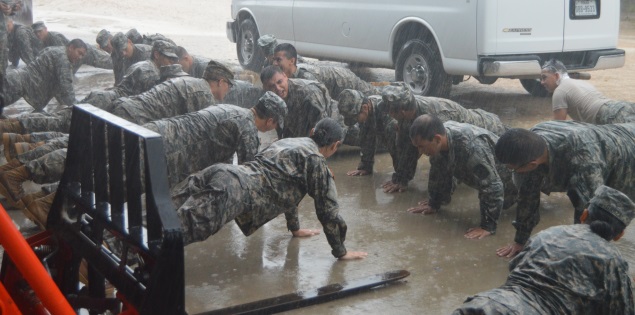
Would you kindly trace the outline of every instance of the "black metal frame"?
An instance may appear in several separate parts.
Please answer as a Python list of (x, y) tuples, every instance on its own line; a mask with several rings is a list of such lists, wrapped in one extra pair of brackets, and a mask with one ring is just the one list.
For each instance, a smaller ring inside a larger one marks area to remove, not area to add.
[[(91, 298), (103, 298), (105, 293), (105, 279), (115, 286), (128, 303), (134, 307), (142, 314), (185, 314), (184, 277), (184, 248), (180, 223), (170, 197), (163, 143), (160, 135), (89, 105), (76, 105), (73, 110), (65, 170), (49, 215), (47, 225), (59, 237), (58, 241), (71, 247), (71, 263), (62, 268), (63, 279), (57, 279), (59, 287), (66, 296), (72, 296), (78, 293), (78, 272), (81, 260), (86, 260), (88, 267), (89, 294)], [(118, 255), (104, 245), (105, 232), (123, 245)], [(138, 254), (139, 262), (131, 267), (127, 257)]]

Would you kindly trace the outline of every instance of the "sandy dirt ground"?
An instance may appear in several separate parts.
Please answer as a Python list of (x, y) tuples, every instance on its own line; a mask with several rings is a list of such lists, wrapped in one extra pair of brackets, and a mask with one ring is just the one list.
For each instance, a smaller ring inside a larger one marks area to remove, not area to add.
[[(479, 223), (477, 193), (464, 186), (459, 187), (453, 198), (452, 206), (433, 216), (420, 216), (407, 214), (404, 210), (427, 196), (426, 180), (429, 164), (423, 158), (419, 163), (417, 175), (408, 192), (397, 195), (384, 194), (378, 186), (389, 178), (392, 170), (389, 155), (378, 155), (374, 176), (362, 178), (347, 177), (343, 173), (355, 168), (358, 161), (358, 149), (345, 148), (328, 162), (336, 176), (342, 216), (346, 219), (349, 229), (346, 244), (349, 249), (369, 251), (369, 257), (363, 261), (341, 262), (334, 260), (323, 235), (308, 239), (292, 239), (286, 230), (284, 218), (278, 218), (247, 238), (231, 223), (207, 241), (186, 247), (186, 290), (187, 310), (191, 314), (348, 280), (393, 269), (407, 269), (413, 273), (405, 282), (342, 300), (291, 312), (297, 314), (447, 314), (459, 305), (467, 296), (502, 284), (507, 276), (507, 261), (494, 256), (494, 250), (512, 239), (514, 231), (510, 223), (514, 218), (513, 210), (502, 214), (496, 235), (481, 241), (466, 241), (462, 236), (466, 229)], [(161, 33), (171, 38), (194, 54), (236, 63), (235, 45), (229, 42), (225, 35), (225, 22), (230, 19), (230, 0), (137, 1), (35, 0), (34, 19), (45, 21), (49, 29), (61, 32), (70, 38), (79, 37), (92, 44), (99, 30), (122, 31), (135, 27), (143, 34)], [(454, 87), (450, 97), (469, 108), (481, 108), (496, 113), (511, 127), (528, 127), (551, 118), (551, 98), (536, 98), (528, 95), (517, 80), (500, 80), (489, 86), (480, 84), (473, 78)], [(635, 101), (635, 23), (623, 22), (618, 46), (627, 52), (626, 65), (621, 69), (592, 72), (591, 83), (610, 98)], [(535, 231), (554, 225), (572, 223), (572, 207), (563, 194), (552, 194), (541, 201), (541, 222)], [(84, 66), (80, 70), (74, 83), (79, 98), (93, 90), (112, 86), (112, 72)], [(300, 204), (301, 219), (305, 228), (319, 227), (310, 197)], [(631, 228), (619, 245), (630, 264), (635, 263), (635, 232)], [(395, 75), (389, 69), (354, 69), (361, 76), (370, 80), (393, 80)], [(29, 108), (21, 101), (5, 110), (8, 115), (19, 115)], [(24, 222), (18, 211), (10, 211), (18, 223)]]

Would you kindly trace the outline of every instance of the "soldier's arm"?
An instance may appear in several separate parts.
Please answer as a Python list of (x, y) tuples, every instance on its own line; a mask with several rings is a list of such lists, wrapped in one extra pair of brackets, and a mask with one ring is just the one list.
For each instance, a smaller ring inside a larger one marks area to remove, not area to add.
[(605, 161), (601, 156), (594, 156), (593, 152), (587, 150), (580, 152), (576, 152), (576, 156), (570, 161), (574, 172), (569, 181), (569, 190), (567, 193), (574, 206), (574, 222), (579, 224), (579, 219), (586, 205), (593, 196), (596, 189), (605, 183), (603, 173), (606, 163), (610, 163), (610, 161)]
[(18, 40), (19, 50), (21, 52), (20, 57), (26, 64), (30, 64), (35, 60), (36, 56), (36, 50), (39, 51), (38, 47), (33, 47), (30, 39), (27, 32), (21, 32), (17, 34), (19, 36)]
[(323, 158), (315, 156), (307, 160), (307, 192), (313, 198), (317, 216), (323, 227), (323, 230), (332, 249), (333, 256), (340, 258), (347, 253), (344, 243), (346, 235), (347, 227), (345, 222), (339, 214), (339, 206), (337, 200), (337, 193), (334, 180)]
[(504, 185), (496, 169), (495, 159), (489, 145), (480, 140), (478, 140), (472, 143), (474, 149), (469, 157), (468, 167), (471, 171), (474, 183), (478, 185), (481, 219), (481, 228), (492, 233), (495, 233), (498, 219), (503, 206), (504, 196)]
[(409, 181), (413, 179), (416, 170), (417, 162), (420, 156), (417, 148), (413, 146), (409, 137), (409, 125), (401, 124), (400, 123), (397, 141), (398, 163), (392, 178), (394, 184), (407, 185)]
[(621, 259), (613, 259), (607, 268), (609, 269), (611, 274), (604, 276), (604, 279), (608, 279), (609, 282), (606, 287), (611, 289), (607, 290), (608, 294), (605, 311), (601, 312), (603, 314), (635, 314), (635, 302), (632, 289), (631, 280), (628, 271), (628, 264)]
[(299, 221), (298, 212), (297, 206), (292, 209), (287, 210), (284, 214), (287, 222), (287, 229), (292, 232), (298, 231), (300, 229), (300, 225)]
[(445, 157), (439, 156), (437, 157), (431, 157), (430, 160), (431, 167), (430, 168), (428, 180), (428, 192), (429, 196), (428, 205), (434, 209), (439, 209), (442, 204), (448, 203), (451, 199), (453, 176), (453, 171), (449, 169), (449, 166)]
[(252, 125), (243, 124), (242, 126), (237, 127), (244, 129), (239, 131), (241, 136), (239, 140), (237, 153), (238, 159), (238, 163), (241, 164), (245, 162), (254, 160), (254, 158), (259, 148), (259, 141), (257, 129)]
[[(73, 74), (72, 69), (72, 65), (67, 61), (58, 65), (58, 76), (59, 96), (60, 100), (63, 105), (74, 105), (77, 101), (75, 97), (74, 89), (72, 83)], [(63, 58), (66, 58), (65, 54)]]
[(356, 170), (362, 170), (368, 172), (369, 174), (373, 172), (374, 161), (374, 157), (376, 150), (377, 135), (377, 131), (373, 123), (367, 122), (367, 123), (360, 125), (360, 143), (361, 149), (360, 154), (361, 160)]
[(538, 223), (540, 219), (539, 209), (542, 180), (543, 180), (543, 173), (538, 170), (535, 170), (531, 172), (522, 174), (515, 174), (517, 179), (516, 181), (519, 185), (519, 197), (517, 207), (516, 220), (511, 224), (516, 228), (516, 232), (514, 240), (517, 244), (523, 245), (528, 240), (533, 229)]

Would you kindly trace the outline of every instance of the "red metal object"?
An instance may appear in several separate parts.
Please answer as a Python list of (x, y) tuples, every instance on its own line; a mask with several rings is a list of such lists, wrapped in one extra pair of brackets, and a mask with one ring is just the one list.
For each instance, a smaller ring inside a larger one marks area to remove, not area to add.
[[(75, 312), (52, 279), (30, 246), (14, 225), (11, 219), (4, 208), (0, 205), (0, 243), (11, 258), (17, 268), (33, 289), (48, 311), (52, 314), (75, 314)], [(14, 314), (10, 312), (8, 314)]]

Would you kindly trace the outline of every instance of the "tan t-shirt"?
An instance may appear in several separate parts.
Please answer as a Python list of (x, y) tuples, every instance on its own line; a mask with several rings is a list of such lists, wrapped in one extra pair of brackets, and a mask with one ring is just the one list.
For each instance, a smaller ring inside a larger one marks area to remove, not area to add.
[(563, 78), (560, 84), (554, 91), (552, 99), (552, 110), (555, 111), (559, 109), (567, 109), (567, 113), (572, 119), (589, 123), (595, 123), (595, 118), (601, 106), (609, 100), (592, 85), (585, 81), (578, 80), (567, 78)]

